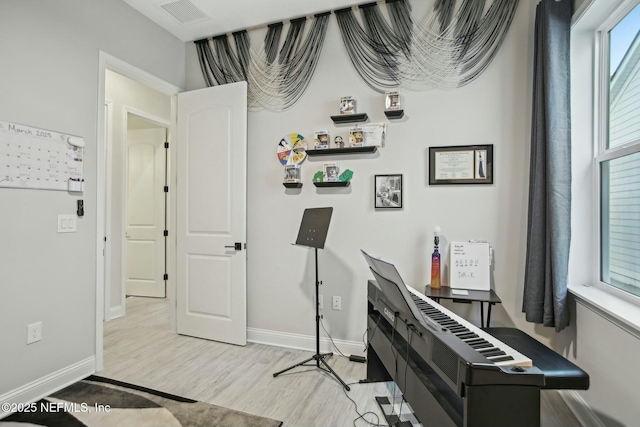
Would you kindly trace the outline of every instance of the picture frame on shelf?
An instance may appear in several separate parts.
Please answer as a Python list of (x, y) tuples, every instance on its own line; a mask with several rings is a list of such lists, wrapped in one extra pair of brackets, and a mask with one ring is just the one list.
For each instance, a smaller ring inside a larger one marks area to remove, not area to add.
[(374, 205), (375, 209), (401, 209), (403, 206), (403, 174), (385, 174), (383, 175), (374, 175)]
[(468, 145), (464, 146), (429, 147), (429, 185), (483, 184), (493, 184), (494, 171), (493, 166), (493, 145)]

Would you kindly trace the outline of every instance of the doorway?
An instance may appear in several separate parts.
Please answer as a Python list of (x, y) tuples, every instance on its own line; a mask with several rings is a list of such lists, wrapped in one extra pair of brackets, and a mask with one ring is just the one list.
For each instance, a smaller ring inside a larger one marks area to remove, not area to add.
[(166, 257), (168, 226), (166, 219), (168, 182), (167, 177), (168, 155), (168, 129), (162, 125), (132, 113), (127, 113), (126, 156), (125, 212), (124, 235), (124, 288), (126, 296), (152, 297), (165, 298), (167, 274)]
[[(182, 307), (188, 316), (202, 310), (207, 318), (228, 317), (220, 329), (224, 333), (230, 331), (242, 336), (241, 345), (246, 341), (246, 245), (247, 86), (244, 82), (181, 93), (180, 89), (107, 54), (100, 51), (99, 105), (106, 105), (105, 114), (98, 114), (97, 204), (96, 335), (96, 372), (104, 368), (104, 325), (114, 304), (119, 305), (124, 316), (125, 296), (125, 258), (127, 211), (126, 207), (128, 154), (122, 143), (107, 144), (116, 134), (127, 140), (127, 127), (112, 126), (113, 132), (107, 132), (106, 124), (119, 118), (126, 124), (129, 115), (145, 119), (165, 129), (169, 143), (167, 162), (168, 187), (165, 222), (168, 233), (165, 249), (165, 262), (168, 273), (165, 294), (168, 302), (171, 331), (177, 332), (178, 300), (182, 300)], [(169, 115), (166, 102), (148, 102), (143, 106), (131, 104), (141, 99), (132, 96), (131, 86), (119, 92), (130, 104), (119, 108), (115, 96), (111, 100), (106, 88), (111, 76), (145, 88), (169, 101)], [(208, 235), (224, 231), (224, 239), (217, 239), (214, 246), (224, 248), (223, 253), (205, 253), (197, 249), (192, 253), (185, 235), (186, 230), (191, 237), (199, 232)], [(191, 285), (198, 285), (203, 297), (229, 290), (223, 297), (229, 305), (212, 304), (202, 305), (193, 288), (189, 291), (190, 298), (177, 296), (178, 277), (182, 277), (180, 291)], [(215, 264), (220, 265), (227, 258), (229, 267), (225, 289), (217, 281), (217, 276), (198, 274)], [(182, 113), (192, 112), (181, 119), (182, 131), (176, 126), (178, 97), (182, 99)], [(206, 338), (236, 343), (227, 336), (213, 337)], [(182, 330), (182, 334), (198, 336), (197, 332)], [(182, 142), (179, 147), (171, 141), (177, 136)], [(213, 199), (214, 212), (205, 209)], [(216, 226), (220, 224), (232, 226), (229, 230)], [(154, 111), (157, 106), (165, 106), (162, 112)], [(178, 167), (182, 172), (182, 179), (178, 182)], [(104, 241), (108, 229), (111, 240)], [(120, 271), (111, 264), (119, 264)], [(194, 282), (197, 277), (207, 279)], [(112, 248), (106, 257), (108, 245)], [(184, 150), (179, 157), (178, 149)], [(113, 175), (107, 182), (109, 172)], [(107, 281), (109, 271), (112, 279)], [(113, 283), (121, 285), (119, 290)]]
[[(99, 54), (99, 83), (98, 104), (104, 106), (104, 114), (98, 114), (97, 142), (97, 174), (96, 229), (97, 235), (96, 260), (96, 371), (102, 370), (104, 365), (103, 342), (104, 322), (116, 317), (125, 315), (125, 271), (126, 261), (124, 257), (126, 213), (126, 172), (127, 158), (122, 141), (127, 139), (127, 119), (129, 115), (143, 119), (165, 129), (166, 141), (170, 142), (175, 129), (176, 105), (176, 96), (181, 89), (102, 51)], [(172, 273), (175, 269), (174, 253), (175, 235), (169, 234), (165, 248), (165, 265), (169, 277), (164, 283), (166, 297), (173, 303), (169, 307), (171, 329), (175, 332), (175, 304), (172, 300), (174, 294)], [(170, 166), (175, 160), (174, 148), (169, 144), (166, 172), (169, 187), (176, 181), (175, 169)], [(175, 203), (171, 203), (171, 193), (167, 193), (164, 206), (168, 209), (165, 216), (165, 229), (170, 230), (175, 213)], [(107, 91), (108, 87), (118, 89), (116, 94)], [(140, 96), (138, 90), (145, 91), (148, 96)], [(112, 85), (114, 79), (123, 84)]]
[(106, 145), (105, 167), (106, 177), (105, 194), (105, 217), (104, 240), (107, 244), (105, 248), (105, 321), (126, 315), (126, 295), (132, 295), (155, 297), (166, 297), (167, 259), (167, 245), (165, 241), (169, 230), (166, 211), (168, 195), (165, 191), (169, 164), (168, 148), (165, 148), (174, 112), (172, 95), (165, 94), (144, 83), (115, 71), (107, 69), (105, 73), (105, 100), (109, 110), (105, 117), (111, 117), (105, 125)]

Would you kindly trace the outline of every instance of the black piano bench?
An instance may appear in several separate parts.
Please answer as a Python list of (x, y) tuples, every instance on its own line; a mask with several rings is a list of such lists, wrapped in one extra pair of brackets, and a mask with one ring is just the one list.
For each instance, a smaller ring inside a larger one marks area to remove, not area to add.
[(589, 375), (580, 368), (559, 354), (544, 345), (517, 328), (499, 327), (493, 328), (484, 328), (483, 330), (532, 360), (534, 366), (541, 370), (544, 374), (545, 378), (545, 385), (541, 388), (546, 389), (570, 389), (587, 390), (589, 387)]

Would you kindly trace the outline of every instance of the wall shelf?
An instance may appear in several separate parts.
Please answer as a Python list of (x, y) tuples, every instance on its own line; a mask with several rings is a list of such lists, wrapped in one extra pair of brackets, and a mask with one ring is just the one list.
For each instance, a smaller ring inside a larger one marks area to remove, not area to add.
[(335, 124), (346, 123), (350, 123), (365, 122), (369, 119), (366, 113), (360, 113), (358, 114), (347, 114), (341, 115), (331, 116), (331, 118)]
[(283, 185), (287, 188), (301, 188), (303, 185), (303, 183), (292, 183), (284, 182)]
[(327, 182), (324, 181), (320, 182), (314, 182), (315, 187), (349, 187), (350, 185), (350, 181), (329, 181)]
[(390, 119), (399, 119), (403, 117), (404, 115), (404, 110), (385, 110), (384, 112), (387, 118)]
[(377, 150), (377, 146), (363, 146), (359, 147), (333, 148), (326, 149), (306, 150), (307, 156), (319, 156), (326, 155), (345, 154), (368, 153), (375, 153)]

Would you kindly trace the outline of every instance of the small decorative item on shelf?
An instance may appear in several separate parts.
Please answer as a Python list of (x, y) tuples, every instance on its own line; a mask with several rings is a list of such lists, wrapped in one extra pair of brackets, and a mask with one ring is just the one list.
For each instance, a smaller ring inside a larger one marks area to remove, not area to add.
[(399, 110), (400, 108), (400, 95), (398, 91), (387, 91), (389, 92), (385, 92), (385, 110)]
[(385, 115), (390, 119), (398, 119), (403, 118), (404, 112), (401, 107), (400, 95), (398, 91), (389, 91), (385, 93)]
[(354, 128), (349, 129), (349, 136), (350, 146), (353, 147), (360, 147), (364, 145), (364, 135), (362, 129), (358, 127)]
[(334, 140), (335, 148), (344, 148), (344, 144), (343, 137), (338, 135), (339, 136), (336, 136)]
[(360, 131), (362, 132), (363, 146), (370, 146), (374, 145), (379, 148), (381, 148), (385, 146), (387, 123), (371, 123), (369, 124), (365, 124), (360, 127)]
[(351, 169), (346, 169), (339, 177), (339, 181), (346, 182), (351, 180), (353, 176), (353, 171), (349, 170)]
[(355, 109), (355, 98), (352, 96), (346, 96), (341, 98), (340, 103), (340, 114), (354, 114), (356, 110)]
[(317, 182), (323, 182), (324, 174), (324, 172), (322, 171), (317, 171), (314, 175), (312, 180), (314, 183)]
[(440, 263), (441, 259), (439, 251), (440, 227), (436, 226), (434, 230), (434, 250), (432, 255), (431, 266), (431, 284), (430, 282), (431, 289), (440, 289), (441, 285), (441, 267)]
[(300, 177), (301, 173), (301, 166), (298, 164), (294, 164), (290, 165), (284, 165), (284, 183), (298, 183), (302, 181)]
[(325, 130), (321, 130), (323, 131), (319, 131), (315, 132), (314, 144), (314, 148), (317, 149), (328, 149), (329, 147), (329, 142), (330, 138), (329, 136), (329, 132)]
[(337, 163), (335, 162), (331, 162), (329, 163), (325, 163), (323, 167), (324, 172), (323, 181), (328, 182), (334, 181), (332, 182), (338, 181), (339, 171), (339, 167)]
[(303, 136), (295, 132), (286, 135), (281, 139), (277, 147), (277, 153), (278, 159), (282, 165), (300, 164), (305, 160), (306, 156), (307, 143)]

